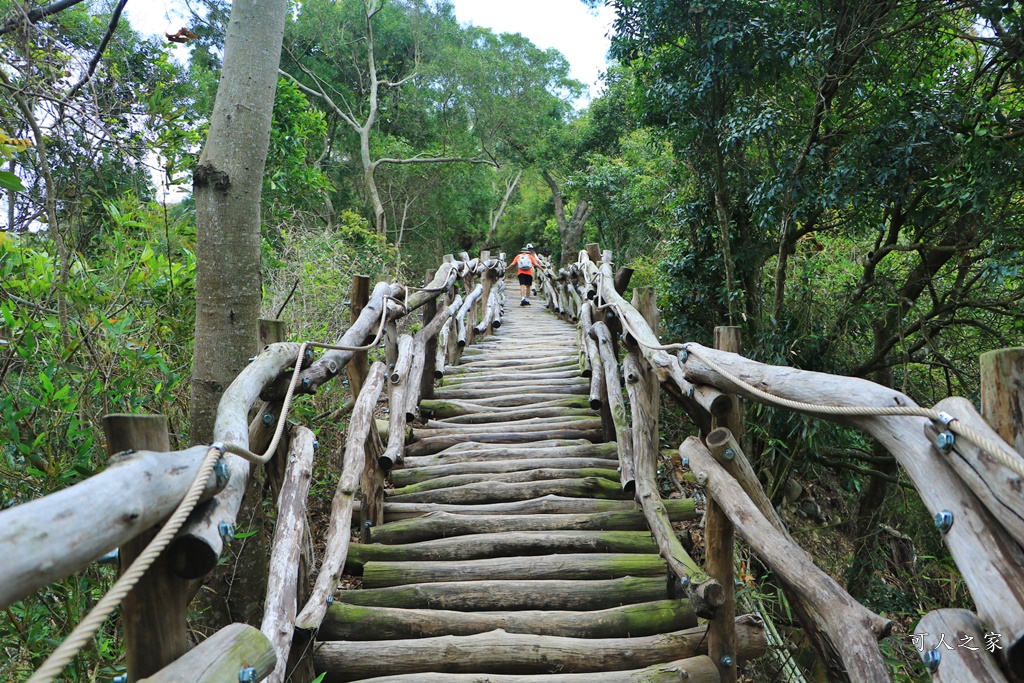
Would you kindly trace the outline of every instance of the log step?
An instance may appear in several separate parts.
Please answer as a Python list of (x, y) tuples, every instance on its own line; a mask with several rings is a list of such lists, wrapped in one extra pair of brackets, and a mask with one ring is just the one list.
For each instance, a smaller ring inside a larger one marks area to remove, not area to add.
[[(571, 514), (586, 514), (600, 512), (634, 510), (641, 509), (634, 501), (622, 500), (608, 500), (585, 498), (571, 498), (554, 495), (546, 495), (538, 498), (504, 503), (465, 505), (438, 503), (384, 503), (385, 520), (389, 522), (418, 517), (434, 512), (446, 512), (465, 515)], [(671, 513), (676, 500), (667, 500), (663, 502)]]
[(591, 580), (623, 578), (627, 576), (642, 577), (665, 577), (667, 564), (659, 555), (594, 553), (581, 553), (528, 557), (506, 557), (454, 562), (368, 562), (364, 565), (362, 588), (379, 588), (402, 585), (443, 581), (451, 582), (493, 580)]
[(562, 673), (530, 675), (418, 673), (409, 675), (386, 676), (360, 680), (354, 683), (678, 683), (683, 680), (689, 683), (719, 683), (721, 679), (718, 669), (707, 654), (663, 664), (659, 664), (637, 670), (567, 674)]
[(396, 469), (391, 472), (392, 480), (396, 488), (432, 479), (451, 475), (470, 474), (503, 473), (522, 471), (536, 468), (551, 470), (555, 469), (568, 470), (595, 468), (612, 471), (616, 471), (619, 466), (617, 460), (603, 458), (581, 457), (579, 458), (546, 458), (498, 460), (479, 461)]
[(629, 604), (666, 599), (668, 583), (664, 577), (635, 577), (628, 576), (616, 579), (592, 580), (498, 580), (422, 583), (381, 588), (338, 591), (335, 595), (335, 601), (349, 604), (401, 608), (430, 608), (460, 611), (475, 611), (554, 610), (575, 611), (599, 610)]
[[(599, 531), (647, 531), (646, 520), (642, 510), (629, 510), (579, 514), (476, 515), (458, 514), (447, 512), (434, 512), (412, 519), (386, 523), (371, 530), (372, 543), (393, 544), (403, 544), (440, 538), (479, 534), (525, 531), (584, 530)], [(669, 516), (672, 521), (683, 521), (697, 518), (694, 502), (690, 499), (675, 500)]]
[(386, 495), (397, 497), (411, 494), (484, 482), (505, 482), (510, 483), (531, 482), (552, 479), (602, 477), (610, 481), (619, 481), (619, 473), (614, 469), (590, 468), (564, 469), (560, 468), (540, 468), (506, 472), (486, 473), (453, 474), (426, 479), (420, 482), (389, 490)]
[(551, 494), (570, 497), (587, 497), (617, 500), (627, 500), (632, 498), (632, 494), (623, 491), (619, 484), (603, 477), (587, 477), (582, 479), (568, 478), (521, 482), (488, 481), (468, 484), (437, 490), (389, 496), (388, 500), (392, 502), (410, 502), (435, 503), (446, 502), (464, 504), (474, 504), (525, 500)]
[(350, 546), (346, 566), (346, 574), (361, 574), (363, 565), (370, 561), (448, 561), (481, 559), (498, 557), (590, 552), (609, 553), (658, 553), (658, 548), (649, 532), (615, 531), (534, 531), (476, 535), (434, 540), (402, 545), (358, 544)]
[(407, 609), (359, 606), (342, 603), (332, 604), (318, 634), (319, 640), (349, 640), (353, 641), (435, 637), (446, 635), (465, 636), (501, 629), (511, 633), (559, 636), (577, 638), (600, 638), (639, 637), (695, 627), (698, 620), (685, 600), (660, 600), (595, 611), (497, 611), (472, 613), (444, 610)]
[[(638, 638), (579, 639), (551, 636), (508, 633), (501, 629), (476, 635), (381, 641), (326, 641), (319, 644), (314, 653), (314, 663), (317, 671), (327, 672), (323, 683), (342, 683), (380, 675), (417, 674), (422, 672), (507, 674), (590, 673), (636, 669), (707, 653), (706, 626), (698, 626), (680, 631)], [(748, 615), (737, 618), (736, 629), (737, 659), (744, 660), (759, 657), (767, 650), (762, 623)]]

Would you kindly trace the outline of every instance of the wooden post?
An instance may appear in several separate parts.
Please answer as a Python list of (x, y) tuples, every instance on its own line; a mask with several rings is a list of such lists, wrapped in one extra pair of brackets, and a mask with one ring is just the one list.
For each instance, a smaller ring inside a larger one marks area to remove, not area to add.
[[(490, 294), (493, 284), (493, 276), (491, 270), (485, 267), (482, 277), (483, 292), (478, 302), (478, 313), (473, 319), (473, 323), (474, 327), (485, 318), (488, 305), (489, 305)], [(490, 258), (490, 251), (481, 251), (480, 258), (480, 263), (485, 264)], [(490, 325), (484, 332), (485, 335), (491, 332)]]
[(283, 320), (269, 319), (262, 318), (258, 320), (259, 328), (259, 348), (261, 349), (272, 343), (280, 343), (286, 341), (286, 324)]
[[(126, 664), (129, 681), (137, 681), (153, 674), (185, 654), (188, 649), (186, 615), (188, 582), (174, 575), (166, 553), (157, 559), (124, 600), (121, 612), (125, 631)], [(127, 450), (148, 450), (167, 453), (170, 449), (166, 418), (161, 415), (107, 415), (102, 419), (108, 456)], [(158, 527), (143, 532), (120, 548), (120, 563), (122, 570), (127, 569), (157, 533)]]
[[(350, 303), (350, 320), (354, 323), (369, 301), (370, 289), (370, 277), (365, 275), (355, 275), (351, 284)], [(352, 394), (353, 400), (357, 399), (369, 368), (367, 352), (355, 352), (347, 367), (347, 373)]]
[[(735, 544), (735, 531), (733, 525), (717, 502), (708, 496), (705, 520), (705, 533), (707, 552), (706, 566), (708, 574), (719, 582), (725, 590), (725, 601), (709, 621), (709, 656), (718, 668), (722, 683), (735, 683), (737, 679), (736, 669), (734, 564)], [(714, 328), (714, 344), (716, 349), (737, 353), (741, 353), (741, 329), (737, 327), (721, 327)], [(743, 423), (738, 396), (732, 396), (732, 409), (723, 417), (712, 417), (712, 427), (727, 427), (737, 439), (741, 438)]]
[(596, 264), (601, 262), (601, 251), (598, 243), (589, 243), (584, 246), (590, 260)]
[[(423, 370), (420, 380), (419, 394), (421, 399), (428, 399), (433, 398), (435, 375), (435, 363), (438, 344), (437, 336), (434, 336), (426, 340), (425, 355), (423, 359)], [(422, 326), (426, 327), (430, 324), (437, 312), (437, 299), (430, 299), (424, 306), (422, 316)], [(435, 270), (426, 270), (425, 282), (429, 282), (434, 278)]]
[(1018, 453), (1024, 454), (1024, 348), (1010, 348), (988, 352), (980, 356), (981, 384), (981, 412), (984, 418), (1006, 442), (1014, 447)]

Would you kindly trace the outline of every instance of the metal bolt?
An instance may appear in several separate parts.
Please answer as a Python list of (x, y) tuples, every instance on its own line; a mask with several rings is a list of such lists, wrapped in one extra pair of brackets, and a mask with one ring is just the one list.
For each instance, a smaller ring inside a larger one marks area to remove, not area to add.
[(953, 433), (947, 430), (939, 433), (936, 437), (936, 445), (940, 452), (947, 455), (952, 449), (955, 441), (955, 437)]
[(684, 588), (688, 586), (690, 581), (689, 580), (688, 576), (683, 576), (679, 578), (679, 580), (680, 586)]
[(723, 453), (723, 458), (728, 461), (733, 460), (736, 456), (736, 451), (731, 448), (727, 448)]
[(680, 362), (685, 363), (687, 360), (689, 355), (688, 351), (684, 349), (684, 350), (680, 351), (678, 355)]
[(226, 521), (221, 521), (218, 526), (219, 533), (225, 543), (231, 543), (234, 539), (235, 530), (233, 525)]
[(707, 481), (707, 473), (705, 472), (698, 473), (696, 478), (698, 485), (704, 486)]
[(329, 606), (333, 604), (334, 600), (333, 595), (328, 595), (326, 598), (326, 604)]
[(617, 470), (615, 470), (619, 473), (621, 473), (622, 469), (621, 467), (617, 467)]
[(265, 413), (262, 418), (263, 423), (268, 426), (273, 425), (275, 421), (275, 416), (271, 413)]
[(721, 665), (726, 668), (729, 668), (733, 666), (733, 660), (731, 656), (723, 655), (720, 660)]
[(947, 509), (943, 509), (934, 515), (934, 522), (936, 527), (942, 534), (946, 534), (950, 529), (954, 520), (953, 512)]
[(216, 480), (216, 484), (218, 488), (223, 489), (227, 484), (229, 480), (229, 472), (226, 464), (222, 458), (215, 463), (214, 472)]
[(683, 457), (681, 463), (683, 467), (689, 467), (689, 458), (687, 457)]
[(307, 389), (311, 386), (311, 379), (312, 378), (306, 377), (302, 379), (302, 386)]
[(119, 549), (115, 548), (102, 556), (95, 561), (99, 564), (110, 565), (119, 565)]
[(112, 679), (112, 683), (128, 683), (128, 678), (127, 674), (124, 674), (116, 676)]
[(218, 450), (222, 454), (226, 452), (226, 447), (224, 443), (220, 441), (212, 443), (211, 448)]
[(319, 444), (318, 440), (314, 440), (313, 443), (313, 449), (316, 450), (318, 449), (319, 445)]
[(922, 661), (926, 669), (930, 673), (934, 673), (938, 670), (941, 660), (941, 653), (937, 648), (926, 651), (922, 653)]
[(371, 520), (367, 520), (363, 523), (366, 528), (370, 528), (373, 527), (373, 523)]
[(255, 361), (257, 357), (255, 356), (248, 358), (248, 362), (251, 363)]
[(240, 670), (238, 678), (239, 683), (256, 683), (257, 679), (257, 672), (256, 667), (245, 667)]

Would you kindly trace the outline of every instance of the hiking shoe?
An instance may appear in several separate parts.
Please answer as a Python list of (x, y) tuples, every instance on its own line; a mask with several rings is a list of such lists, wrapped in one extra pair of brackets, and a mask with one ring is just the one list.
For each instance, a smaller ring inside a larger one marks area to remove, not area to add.
[(523, 305), (529, 306), (531, 303), (528, 298), (523, 300)]

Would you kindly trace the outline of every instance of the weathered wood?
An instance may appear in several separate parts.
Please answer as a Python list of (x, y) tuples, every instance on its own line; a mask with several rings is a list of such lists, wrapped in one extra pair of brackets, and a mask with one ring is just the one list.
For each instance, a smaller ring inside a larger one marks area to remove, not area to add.
[(396, 488), (443, 476), (465, 474), (514, 472), (530, 469), (564, 469), (595, 468), (615, 470), (618, 461), (601, 458), (577, 457), (575, 458), (528, 458), (516, 460), (483, 460), (415, 468), (411, 469), (398, 469), (392, 472), (392, 480)]
[(590, 371), (590, 384), (589, 407), (596, 410), (602, 408), (606, 389), (603, 366), (597, 341), (591, 336), (591, 330), (593, 323), (592, 305), (587, 304), (582, 307), (580, 322), (581, 334)]
[[(502, 630), (462, 637), (446, 637), (393, 641), (348, 643), (340, 641), (322, 643), (315, 654), (317, 669), (326, 672), (325, 683), (356, 680), (388, 671), (393, 673), (443, 672), (544, 673), (556, 670), (562, 673), (583, 673), (635, 669), (706, 653), (706, 631), (703, 626), (686, 630), (640, 638), (614, 639), (576, 639), (508, 633)], [(737, 626), (739, 656), (744, 660), (762, 656), (766, 648), (762, 626), (759, 620), (741, 617)], [(399, 660), (388, 655), (395, 651), (403, 653)]]
[[(107, 469), (75, 485), (41, 498), (0, 511), (0, 577), (0, 610), (46, 586), (82, 569), (110, 550), (120, 546), (170, 515), (184, 497), (210, 447), (197, 446), (187, 450), (170, 453), (139, 452), (113, 459)], [(200, 500), (209, 500), (219, 489), (215, 475), (211, 475)], [(65, 539), (60, 545), (49, 542), (54, 538)], [(91, 510), (89, 515), (81, 514), (82, 510)], [(98, 507), (95, 501), (105, 501)]]
[(1018, 453), (1024, 455), (1024, 348), (1011, 348), (992, 351), (982, 354), (980, 358), (980, 386), (981, 414), (1003, 440), (1012, 445)]
[(402, 457), (406, 438), (406, 428), (408, 416), (406, 411), (407, 395), (411, 388), (415, 392), (419, 387), (412, 387), (408, 379), (408, 372), (412, 365), (413, 337), (404, 334), (399, 337), (398, 348), (398, 359), (391, 375), (389, 425), (386, 450), (377, 461), (379, 465), (386, 473)]
[(461, 443), (467, 442), (497, 444), (520, 444), (537, 440), (562, 440), (585, 439), (595, 442), (601, 441), (602, 433), (598, 430), (562, 429), (554, 429), (534, 432), (476, 433), (423, 438), (409, 445), (406, 449), (406, 454), (411, 457), (434, 454)]
[(987, 649), (984, 629), (976, 616), (972, 612), (961, 609), (943, 609), (927, 613), (920, 621), (914, 630), (914, 641), (923, 658), (928, 657), (927, 666), (933, 683), (956, 683), (965, 682), (1006, 683), (1006, 677), (1000, 668), (997, 657)]
[(273, 343), (281, 343), (286, 341), (286, 324), (283, 320), (259, 318), (258, 323), (259, 347), (262, 348)]
[[(957, 438), (945, 460), (1011, 537), (1024, 547), (1024, 496), (1020, 495), (1024, 487), (1024, 481), (1021, 477), (966, 439)], [(1007, 457), (1020, 460), (1020, 454), (1003, 441), (1000, 437), (976, 411), (972, 403), (966, 399), (958, 397), (950, 397), (935, 405), (933, 409), (954, 415), (959, 422), (976, 430), (1000, 447)], [(925, 427), (926, 437), (934, 441), (938, 433), (931, 424)]]
[(413, 436), (414, 440), (447, 436), (504, 433), (513, 430), (520, 432), (548, 431), (562, 429), (595, 430), (601, 427), (599, 418), (591, 413), (583, 416), (562, 416), (555, 418), (532, 418), (516, 421), (512, 425), (507, 422), (494, 423), (452, 424), (440, 423), (435, 421), (428, 423), (424, 429), (413, 429)]
[(387, 491), (389, 496), (399, 496), (461, 486), (475, 483), (497, 481), (510, 483), (527, 482), (554, 479), (597, 477), (602, 477), (610, 481), (617, 481), (619, 476), (617, 471), (597, 468), (577, 469), (547, 469), (533, 468), (531, 469), (506, 472), (462, 474), (447, 475), (430, 479)]
[[(445, 399), (464, 399), (477, 400), (483, 398), (505, 398), (509, 393), (510, 387), (501, 387), (497, 388), (477, 389), (439, 389), (436, 393), (438, 398)], [(589, 394), (589, 383), (583, 383), (575, 382), (568, 385), (534, 385), (530, 387), (531, 402), (535, 401), (537, 396), (545, 396), (549, 398), (556, 396), (583, 395)], [(528, 386), (519, 384), (512, 388)]]
[(589, 408), (542, 407), (530, 406), (515, 409), (497, 410), (490, 412), (479, 412), (437, 420), (433, 425), (442, 428), (453, 425), (478, 425), (494, 423), (506, 423), (549, 418), (584, 417), (594, 417), (594, 412)]
[(350, 547), (346, 565), (346, 573), (359, 574), (367, 561), (450, 561), (480, 559), (508, 556), (545, 555), (556, 553), (598, 552), (603, 553), (657, 553), (657, 547), (647, 532), (549, 531), (545, 532), (512, 532), (497, 534), (486, 534), (435, 540), (403, 545), (362, 544)]
[(707, 407), (697, 402), (695, 392), (690, 391), (692, 385), (685, 377), (678, 359), (660, 348), (660, 343), (657, 336), (640, 313), (622, 297), (613, 285), (614, 277), (609, 263), (604, 263), (599, 267), (603, 277), (599, 278), (601, 297), (608, 303), (612, 305), (631, 335), (635, 336), (638, 345), (645, 358), (657, 374), (661, 381), (675, 384), (679, 392), (679, 399), (684, 408), (703, 433), (710, 431), (710, 413)]
[(603, 477), (587, 477), (582, 479), (576, 478), (548, 479), (537, 481), (515, 482), (489, 481), (467, 484), (451, 488), (400, 495), (388, 496), (391, 502), (447, 502), (467, 504), (476, 504), (486, 502), (507, 502), (537, 497), (542, 495), (553, 494), (574, 497), (588, 497), (618, 500), (631, 498), (630, 494), (623, 492), (619, 484)]
[[(436, 357), (438, 346), (438, 337), (440, 330), (445, 328), (448, 318), (447, 316), (433, 334), (425, 335), (421, 370), (418, 374), (419, 380), (419, 397), (430, 398), (433, 394)], [(434, 319), (438, 308), (436, 300), (432, 299), (424, 305), (422, 316), (422, 328), (428, 327)], [(429, 269), (425, 275), (425, 282), (431, 281), (436, 273), (435, 269)], [(440, 367), (444, 367), (443, 360)]]
[[(157, 558), (124, 599), (121, 610), (121, 620), (124, 630), (126, 672), (131, 680), (138, 680), (154, 673), (183, 655), (188, 649), (186, 610), (188, 599), (188, 583), (175, 575), (165, 555)], [(165, 453), (171, 458), (166, 418), (161, 415), (107, 415), (102, 420), (108, 458), (120, 452), (145, 450)], [(118, 547), (121, 571), (126, 570), (158, 533), (154, 526)]]
[[(349, 308), (350, 325), (355, 325), (357, 320), (368, 303), (370, 298), (370, 277), (365, 275), (354, 275), (351, 284)], [(352, 352), (346, 368), (351, 394), (353, 398), (358, 396), (364, 383), (369, 370), (369, 364), (367, 351)]]
[(469, 341), (468, 330), (472, 330), (472, 325), (467, 325), (466, 320), (467, 313), (469, 314), (477, 300), (483, 294), (483, 285), (478, 283), (466, 297), (456, 316), (457, 334), (457, 342), (459, 347), (465, 347)]
[(623, 671), (597, 672), (581, 674), (566, 674), (562, 673), (529, 675), (501, 674), (485, 674), (419, 673), (406, 675), (386, 676), (363, 679), (358, 683), (677, 683), (683, 679), (691, 683), (718, 683), (719, 677), (714, 665), (708, 656), (700, 655), (663, 664), (658, 664), (642, 669)]
[(436, 454), (423, 456), (407, 457), (403, 461), (406, 467), (413, 468), (479, 461), (487, 461), (558, 458), (582, 458), (593, 457), (605, 459), (617, 456), (615, 443), (594, 443), (584, 440), (551, 440), (538, 442), (526, 442), (518, 444), (487, 444), (471, 441), (457, 444)]
[[(385, 508), (386, 518), (388, 522), (419, 517), (432, 512), (443, 512), (472, 515), (479, 514), (485, 515), (554, 514), (587, 514), (599, 512), (622, 511), (640, 509), (634, 501), (560, 497), (555, 495), (547, 495), (537, 498), (513, 502), (472, 505), (464, 505), (440, 503), (386, 503)], [(690, 499), (672, 499), (664, 501), (670, 515), (685, 515), (691, 504)]]
[[(198, 578), (213, 569), (225, 545), (220, 530), (221, 522), (233, 526), (247, 486), (251, 466), (248, 461), (237, 455), (227, 453), (222, 457), (229, 474), (228, 482), (212, 501), (198, 507), (167, 550), (176, 573), (183, 578)], [(287, 368), (298, 362), (299, 343), (271, 344), (237, 376), (221, 397), (214, 427), (214, 441), (248, 447), (249, 425), (248, 412), (262, 390)]]
[[(354, 347), (361, 346), (372, 340), (378, 329), (391, 289), (387, 282), (379, 282), (374, 288), (372, 294), (355, 321), (335, 343), (340, 346)], [(355, 352), (351, 351), (329, 350), (302, 372), (296, 392), (300, 394), (315, 393), (319, 387), (337, 375), (352, 359)], [(283, 400), (290, 381), (290, 377), (281, 376), (259, 396), (265, 400)]]
[(511, 633), (538, 634), (576, 638), (612, 638), (649, 636), (696, 626), (696, 618), (684, 600), (660, 600), (594, 611), (581, 612), (520, 610), (504, 612), (460, 612), (440, 610), (412, 610), (392, 608), (359, 606), (336, 603), (330, 607), (318, 635), (322, 641), (335, 640), (350, 640), (355, 641), (434, 637), (447, 635), (464, 636), (501, 629)]
[(533, 557), (504, 557), (478, 560), (449, 562), (368, 562), (363, 567), (362, 588), (378, 588), (402, 585), (441, 582), (496, 580), (589, 580), (660, 576), (664, 577), (666, 569), (664, 561), (657, 554), (611, 554), (588, 553), (552, 555)]
[(882, 618), (863, 607), (798, 549), (761, 514), (732, 477), (718, 464), (699, 440), (690, 436), (680, 448), (680, 456), (689, 458), (690, 465), (699, 476), (703, 473), (709, 495), (714, 497), (755, 553), (765, 561), (785, 587), (800, 621), (826, 667), (830, 681), (884, 681), (889, 679), (888, 669), (876, 642), (889, 634), (893, 622)]
[(274, 650), (269, 640), (255, 627), (237, 623), (227, 626), (208, 638), (171, 664), (149, 677), (138, 681), (142, 683), (219, 683), (238, 680), (239, 672), (244, 668), (251, 667), (256, 670), (255, 680), (263, 680), (274, 670), (276, 661)]
[(309, 599), (295, 620), (295, 627), (312, 630), (318, 627), (326, 610), (328, 597), (333, 593), (348, 553), (349, 547), (353, 503), (366, 462), (366, 442), (370, 432), (373, 410), (383, 386), (385, 371), (384, 365), (378, 362), (372, 366), (365, 385), (359, 396), (349, 424), (341, 476), (334, 495), (324, 557), (314, 586)]
[(633, 272), (633, 268), (621, 267), (616, 272), (613, 280), (615, 291), (620, 294), (624, 294), (629, 285)]
[[(671, 524), (671, 520), (661, 496), (657, 481), (657, 463), (659, 451), (656, 432), (646, 432), (644, 436), (644, 449), (636, 453), (636, 493), (652, 533), (658, 544), (660, 554), (666, 561), (675, 579), (681, 582), (697, 613), (705, 616), (713, 613), (725, 601), (725, 590), (722, 585), (706, 574), (684, 549)], [(656, 422), (656, 409), (651, 401), (653, 397), (649, 385), (657, 382), (649, 366), (639, 363), (639, 357), (627, 355), (628, 371), (632, 379), (626, 386), (632, 388), (631, 400), (636, 420), (641, 423)]]
[[(481, 533), (495, 533), (512, 531), (579, 530), (608, 530), (636, 531), (646, 529), (646, 520), (641, 510), (582, 514), (537, 514), (516, 516), (508, 515), (463, 515), (441, 512), (436, 512), (413, 519), (385, 524), (375, 529), (372, 535), (373, 542), (395, 544)], [(694, 510), (687, 511), (679, 510), (672, 521), (692, 520), (697, 516)]]
[(307, 428), (296, 426), (291, 432), (286, 473), (278, 503), (278, 511), (269, 566), (267, 593), (261, 631), (271, 642), (276, 654), (276, 665), (267, 680), (273, 683), (284, 683), (291, 645), (294, 632), (298, 598), (299, 563), (305, 531), (306, 501), (312, 477), (315, 435)]
[(484, 405), (463, 401), (443, 401), (434, 399), (421, 401), (421, 410), (423, 414), (438, 419), (442, 419), (481, 413), (528, 410), (543, 408), (559, 408), (584, 409), (588, 408), (586, 399), (576, 398), (562, 398), (551, 401), (545, 401), (526, 408), (522, 406), (509, 406), (505, 407)]
[(607, 390), (606, 394), (615, 430), (618, 454), (622, 475), (620, 480), (624, 490), (631, 492), (635, 489), (635, 476), (633, 448), (633, 440), (623, 399), (620, 376), (609, 330), (603, 322), (597, 322), (592, 325), (590, 335), (597, 343)]
[(526, 372), (521, 373), (513, 369), (506, 372), (490, 372), (466, 373), (448, 377), (441, 382), (441, 386), (447, 388), (461, 388), (475, 384), (497, 381), (506, 381), (517, 376), (521, 376), (525, 379), (541, 380), (566, 379), (581, 378), (580, 372), (575, 367), (565, 370)]
[(729, 429), (719, 427), (706, 436), (707, 447), (718, 463), (734, 478), (758, 509), (777, 530), (796, 544), (778, 513), (760, 483), (741, 447)]
[[(437, 341), (433, 375), (434, 379), (440, 379), (444, 377), (446, 373), (446, 369), (450, 358), (449, 351), (449, 340), (454, 324), (454, 320), (450, 319), (442, 328)], [(433, 388), (430, 395), (428, 398), (433, 398)]]
[[(734, 526), (715, 498), (708, 496), (705, 515), (706, 558), (705, 563), (708, 574), (723, 586), (734, 586), (735, 538)], [(734, 660), (735, 590), (726, 590), (725, 600), (708, 622), (709, 654), (718, 667), (723, 683), (737, 683), (736, 666), (726, 666), (723, 661)], [(715, 349), (739, 354), (742, 350), (741, 341), (741, 328), (730, 326), (716, 326), (713, 331)], [(726, 427), (740, 437), (744, 426), (738, 397), (733, 395), (728, 397), (731, 405), (728, 415), (712, 416), (712, 428)]]
[[(1006, 647), (1003, 653), (1012, 671), (1024, 674), (1024, 555), (948, 466), (923, 432), (929, 421), (925, 418), (890, 416), (851, 418), (821, 415), (841, 423), (859, 427), (881, 442), (897, 459), (909, 475), (926, 506), (933, 515), (949, 509), (956, 520), (943, 538), (968, 586), (981, 620), (1004, 636)], [(695, 381), (714, 385), (759, 400), (748, 391), (749, 384), (781, 397), (816, 406), (843, 405), (868, 406), (914, 406), (913, 401), (903, 394), (868, 381), (761, 364), (738, 356), (691, 344), (695, 349), (744, 382), (738, 385), (715, 372), (691, 353), (685, 364), (686, 375)]]
[(334, 599), (350, 604), (410, 609), (431, 608), (461, 611), (502, 611), (515, 609), (585, 611), (604, 609), (629, 604), (667, 599), (665, 577), (625, 577), (616, 579), (575, 581), (567, 580), (495, 580), (428, 583), (381, 588), (339, 591)]
[[(429, 394), (433, 396), (433, 370), (427, 375), (427, 358), (433, 359), (429, 346), (434, 343), (439, 332), (454, 314), (461, 304), (461, 297), (457, 296), (451, 305), (442, 307), (438, 312), (432, 303), (425, 307), (425, 312), (432, 312), (433, 316), (414, 337), (413, 341), (412, 356), (413, 360), (409, 373), (404, 407), (407, 423), (415, 419), (420, 398), (425, 384), (429, 386)], [(392, 406), (393, 411), (398, 406)]]

